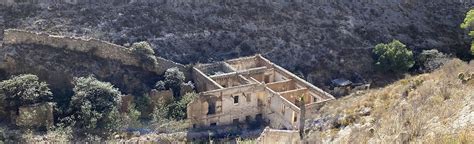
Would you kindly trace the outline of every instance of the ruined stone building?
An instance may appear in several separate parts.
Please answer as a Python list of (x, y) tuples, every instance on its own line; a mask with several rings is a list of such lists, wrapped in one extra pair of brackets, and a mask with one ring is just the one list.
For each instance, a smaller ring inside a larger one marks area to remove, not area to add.
[(295, 130), (299, 128), (300, 110), (299, 104), (302, 96), (304, 104), (307, 108), (311, 107), (321, 102), (334, 99), (334, 97), (293, 74), (287, 70), (271, 62), (260, 55), (254, 55), (256, 56), (246, 57), (208, 64), (197, 64), (192, 71), (193, 78), (199, 93), (199, 98), (193, 101), (188, 105), (187, 112), (188, 117), (195, 128), (204, 128), (208, 127), (232, 125), (246, 123), (253, 121), (265, 121), (271, 128)]

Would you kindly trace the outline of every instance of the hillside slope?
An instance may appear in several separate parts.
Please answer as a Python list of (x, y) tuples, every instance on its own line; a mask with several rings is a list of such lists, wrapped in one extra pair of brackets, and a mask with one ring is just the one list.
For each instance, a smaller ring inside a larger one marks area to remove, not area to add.
[(474, 63), (467, 64), (456, 59), (451, 61), (435, 72), (406, 78), (396, 82), (384, 88), (370, 91), (329, 102), (320, 109), (319, 112), (312, 115), (307, 123), (310, 130), (306, 138), (310, 141), (333, 143), (383, 143), (400, 142), (453, 143), (470, 142), (474, 141), (474, 80), (463, 82), (458, 78), (458, 74), (463, 73), (472, 75), (474, 70)]
[(437, 49), (455, 55), (463, 56), (469, 48), (467, 36), (459, 27), (468, 8), (474, 4), (470, 2), (454, 2), (418, 0), (414, 1), (392, 1), (388, 2), (342, 1), (285, 2), (279, 1), (270, 3), (256, 2), (213, 2), (195, 5), (191, 3), (184, 2), (180, 5), (174, 6), (161, 3), (125, 5), (121, 6), (103, 5), (61, 5), (43, 9), (28, 5), (10, 8), (0, 7), (0, 18), (3, 23), (0, 28), (17, 28), (55, 33), (95, 37), (118, 44), (125, 44), (143, 40), (151, 41), (159, 56), (183, 63), (207, 62), (244, 56), (260, 53), (271, 60), (289, 70), (303, 76), (309, 81), (319, 86), (324, 86), (333, 78), (343, 77), (350, 78), (360, 74), (367, 79), (382, 83), (388, 79), (376, 74), (372, 67), (371, 48), (376, 44), (397, 39), (408, 45), (410, 49)]

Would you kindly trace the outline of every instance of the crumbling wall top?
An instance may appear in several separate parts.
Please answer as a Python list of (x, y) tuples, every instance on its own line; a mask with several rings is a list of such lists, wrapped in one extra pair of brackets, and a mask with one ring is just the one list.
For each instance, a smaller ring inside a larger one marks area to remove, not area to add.
[(14, 29), (8, 29), (4, 31), (4, 38), (3, 40), (5, 44), (30, 44), (43, 45), (50, 46), (56, 48), (65, 49), (71, 51), (79, 52), (91, 54), (100, 58), (118, 61), (125, 65), (129, 65), (134, 66), (141, 67), (147, 70), (152, 71), (158, 74), (163, 74), (168, 68), (175, 67), (179, 68), (187, 73), (189, 71), (185, 66), (163, 58), (157, 56), (157, 65), (144, 65), (141, 61), (140, 56), (134, 54), (130, 48), (125, 47), (104, 41), (92, 38), (86, 38), (70, 37), (51, 35), (44, 33), (34, 32), (22, 30)]

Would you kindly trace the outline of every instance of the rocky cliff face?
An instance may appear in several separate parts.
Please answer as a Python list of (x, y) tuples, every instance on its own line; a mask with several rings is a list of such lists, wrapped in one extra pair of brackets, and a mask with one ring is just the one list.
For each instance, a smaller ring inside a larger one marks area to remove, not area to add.
[(289, 3), (281, 2), (268, 3), (258, 2), (238, 2), (208, 3), (196, 4), (188, 3), (172, 6), (162, 3), (125, 5), (121, 6), (99, 5), (80, 5), (70, 6), (62, 5), (43, 9), (27, 6), (31, 11), (19, 11), (14, 8), (1, 7), (4, 28), (19, 28), (65, 34), (90, 36), (119, 44), (125, 44), (143, 40), (151, 41), (158, 55), (182, 63), (208, 62), (260, 53), (276, 63), (294, 72), (302, 75), (311, 82), (321, 86), (331, 78), (342, 77), (351, 77), (357, 74), (369, 79), (376, 79), (372, 66), (371, 49), (375, 44), (398, 39), (414, 50), (435, 48), (447, 53), (460, 56), (467, 51), (469, 41), (459, 26), (467, 9), (474, 4), (459, 1), (453, 2), (418, 0), (404, 0), (406, 1), (374, 2), (326, 1)]

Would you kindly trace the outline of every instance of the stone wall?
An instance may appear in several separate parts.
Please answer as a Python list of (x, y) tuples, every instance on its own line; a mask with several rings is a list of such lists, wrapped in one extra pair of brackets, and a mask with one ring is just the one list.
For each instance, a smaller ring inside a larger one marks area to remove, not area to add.
[[(200, 97), (189, 104), (187, 110), (188, 117), (191, 121), (197, 127), (209, 127), (211, 123), (216, 123), (217, 126), (233, 125), (235, 119), (238, 120), (240, 124), (245, 122), (247, 117), (252, 121), (256, 121), (256, 114), (264, 114), (264, 108), (259, 105), (259, 101), (264, 101), (260, 99), (263, 98), (265, 94), (263, 86), (254, 84), (249, 84), (245, 85), (211, 91), (201, 93)], [(214, 103), (215, 114), (207, 114), (209, 111), (209, 103)], [(238, 97), (237, 103), (234, 103), (234, 97)]]
[(223, 87), (213, 81), (203, 73), (197, 69), (195, 68), (193, 68), (192, 71), (192, 77), (196, 87), (197, 92), (201, 92), (211, 90), (219, 89), (223, 88)]
[(168, 68), (177, 67), (181, 69), (189, 77), (189, 70), (185, 66), (163, 58), (157, 56), (157, 62), (158, 64), (154, 66), (150, 65), (144, 65), (140, 60), (140, 56), (132, 53), (131, 49), (111, 43), (90, 38), (86, 39), (82, 38), (67, 37), (50, 35), (43, 33), (38, 33), (21, 30), (13, 29), (9, 29), (4, 31), (4, 40), (3, 38), (5, 44), (29, 44), (44, 45), (76, 52), (86, 53), (97, 57), (112, 60), (118, 61), (123, 64), (128, 65), (140, 67), (147, 70), (152, 71), (158, 74), (163, 74)]
[(269, 95), (269, 104), (268, 109), (273, 113), (269, 113), (266, 117), (271, 120), (269, 124), (272, 128), (281, 128), (292, 129), (296, 129), (298, 125), (298, 121), (294, 121), (294, 116), (299, 114), (300, 109), (289, 101), (283, 98), (278, 94), (268, 89), (266, 89)]
[(301, 142), (298, 131), (286, 130), (278, 130), (267, 128), (266, 128), (259, 138), (255, 141), (257, 141), (257, 143), (267, 144), (265, 143), (272, 144), (287, 144), (291, 143), (294, 144), (299, 143)]

